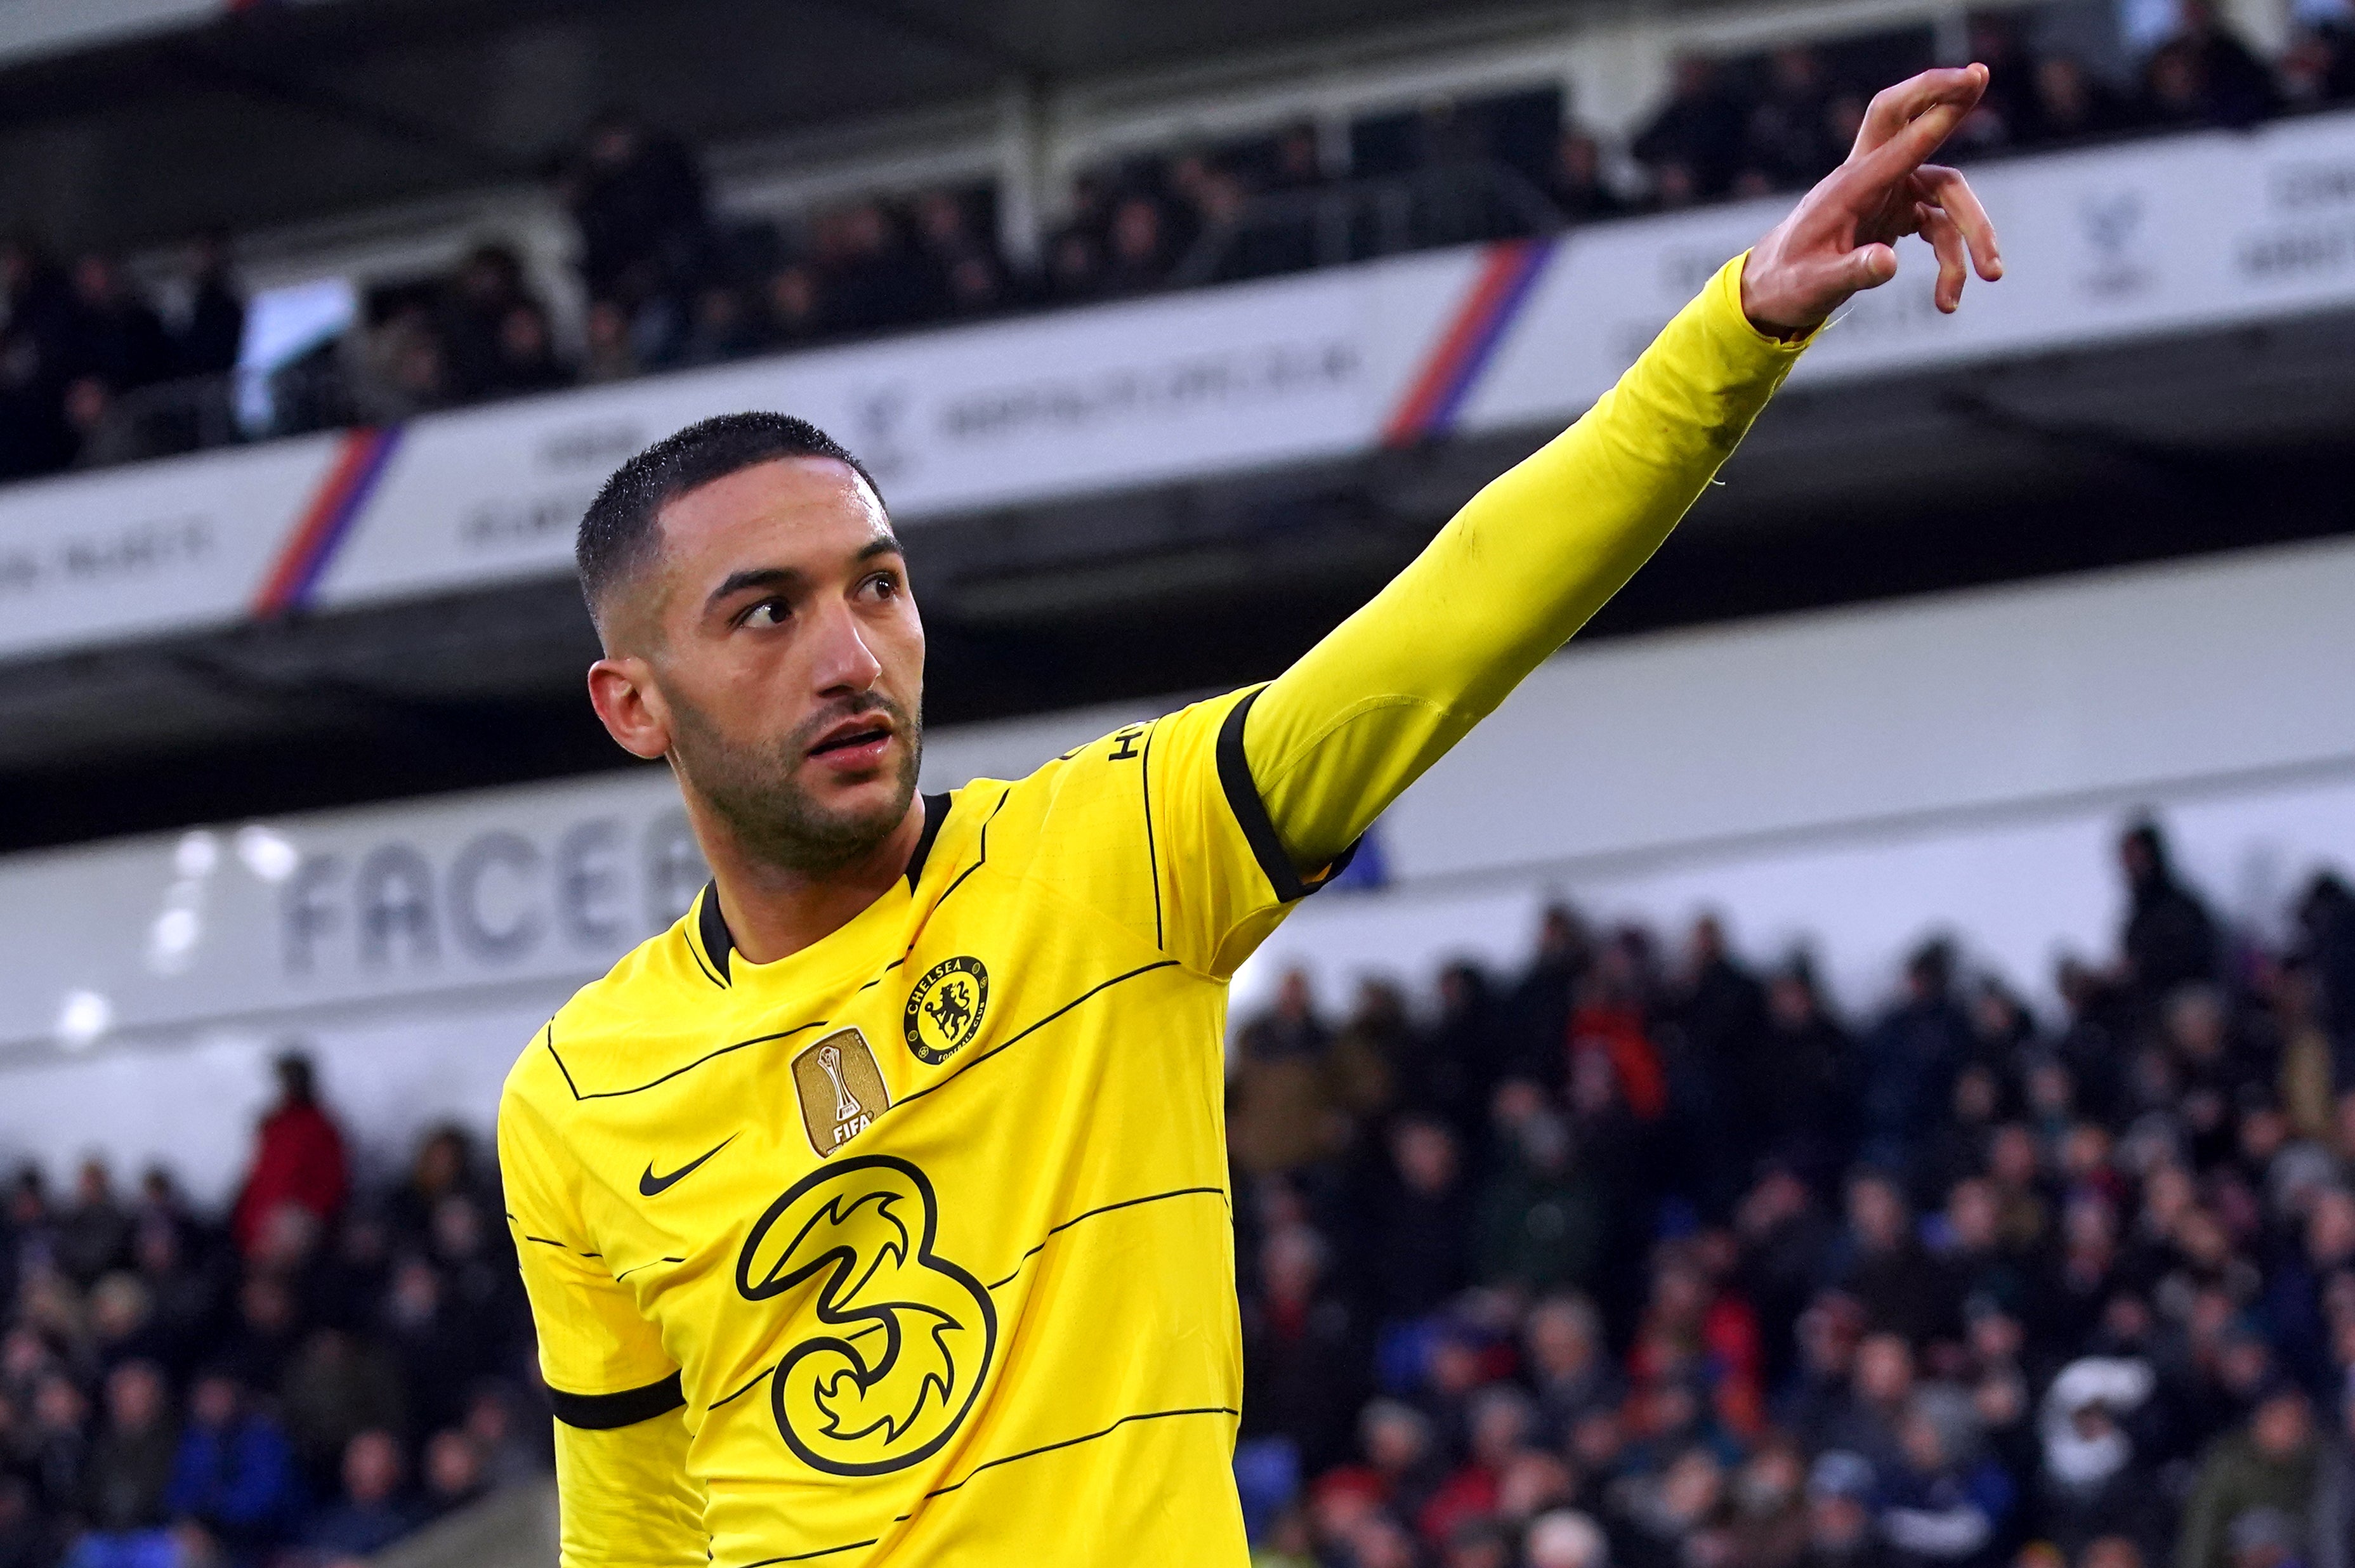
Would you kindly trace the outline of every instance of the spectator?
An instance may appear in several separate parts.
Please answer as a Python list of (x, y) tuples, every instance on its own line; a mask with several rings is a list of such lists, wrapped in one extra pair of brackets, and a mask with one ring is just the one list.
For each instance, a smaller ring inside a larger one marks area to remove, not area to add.
[(1740, 1101), (1758, 1130), (1761, 1157), (1779, 1161), (1817, 1191), (1828, 1191), (1853, 1137), (1855, 1081), (1858, 1069), (1854, 1042), (1828, 1012), (1809, 964), (1802, 957), (1795, 959), (1770, 981), (1767, 993), (1768, 1038), (1740, 1081)]
[(1600, 1317), (1590, 1299), (1575, 1294), (1558, 1294), (1542, 1298), (1529, 1313), (1526, 1333), (1526, 1365), (1538, 1394), (1540, 1426), (1551, 1444), (1564, 1442), (1583, 1417), (1594, 1412), (1618, 1409), (1625, 1393), (1624, 1380), (1609, 1360)]
[(1369, 1214), (1380, 1215), (1373, 1262), (1376, 1307), (1384, 1319), (1415, 1318), (1437, 1309), (1470, 1282), (1468, 1240), (1472, 1211), (1455, 1136), (1444, 1125), (1426, 1117), (1408, 1115), (1395, 1125), (1389, 1138), (1391, 1178), (1369, 1197)]
[(230, 1223), (239, 1250), (250, 1257), (259, 1250), (267, 1227), (283, 1208), (297, 1209), (324, 1227), (338, 1218), (349, 1193), (348, 1168), (342, 1134), (316, 1098), (314, 1069), (309, 1056), (293, 1051), (281, 1055), (274, 1065), (280, 1098), (260, 1125), (254, 1159), (237, 1200)]
[(0, 478), (51, 472), (72, 460), (76, 443), (64, 415), (64, 390), (78, 370), (77, 309), (72, 286), (43, 251), (27, 239), (14, 238), (0, 243), (0, 305), (5, 305), (5, 325), (0, 325)]
[(2032, 120), (2034, 140), (2040, 144), (2068, 144), (2119, 133), (2131, 127), (2134, 118), (2127, 105), (2108, 84), (2094, 75), (2073, 55), (2052, 55), (2037, 61), (2033, 73), (2036, 99)]
[(1552, 1111), (1538, 1106), (1516, 1116), (1503, 1163), (1479, 1200), (1476, 1269), (1483, 1282), (1530, 1292), (1587, 1282), (1593, 1277), (1603, 1242), (1604, 1203), (1595, 1186), (1577, 1167), (1570, 1130)]
[(778, 269), (771, 277), (765, 288), (765, 337), (767, 346), (775, 348), (794, 348), (826, 337), (832, 329), (820, 276), (816, 269), (806, 262), (792, 261)]
[(932, 313), (931, 292), (923, 261), (912, 252), (893, 218), (879, 201), (857, 202), (819, 221), (818, 261), (833, 324), (848, 331), (874, 331), (917, 322)]
[(1115, 206), (1109, 232), (1109, 258), (1102, 288), (1114, 296), (1144, 293), (1160, 288), (1166, 282), (1172, 259), (1166, 212), (1160, 203), (1144, 194), (1131, 194)]
[(481, 1371), (485, 1346), (468, 1334), (458, 1309), (447, 1299), (448, 1292), (441, 1273), (426, 1259), (411, 1255), (396, 1267), (384, 1307), (382, 1325), (387, 1344), (400, 1371), (405, 1399), (415, 1420), (428, 1428), (452, 1424), (462, 1418), (465, 1391)]
[(2180, 0), (2180, 30), (2159, 48), (2158, 55), (2179, 59), (2181, 73), (2189, 82), (2189, 97), (2200, 123), (2230, 127), (2248, 126), (2279, 111), (2280, 95), (2270, 71), (2237, 35), (2222, 24), (2211, 0)]
[(237, 364), (242, 343), (246, 314), (245, 303), (232, 275), (228, 242), (218, 234), (206, 234), (196, 241), (186, 307), (172, 335), (176, 375), (208, 376), (226, 374)]
[(165, 1501), (171, 1514), (196, 1521), (236, 1555), (264, 1553), (289, 1537), (300, 1510), (299, 1487), (291, 1448), (274, 1424), (250, 1407), (246, 1392), (229, 1373), (215, 1371), (198, 1375), (190, 1395), (187, 1424), (176, 1452)]
[(759, 324), (751, 315), (739, 289), (727, 283), (711, 283), (697, 293), (691, 323), (679, 363), (689, 366), (723, 363), (748, 357), (761, 350), (763, 336)]
[(1845, 157), (1847, 147), (1832, 144), (1828, 109), (1832, 91), (1820, 53), (1806, 45), (1790, 45), (1774, 51), (1766, 91), (1748, 113), (1741, 156), (1742, 169), (1758, 173), (1767, 189), (1806, 189)]
[(1990, 75), (1987, 93), (1956, 136), (1957, 151), (2034, 144), (2043, 138), (2035, 64), (2024, 44), (2018, 17), (2011, 14), (1981, 12), (1969, 19), (1969, 58), (1988, 67)]
[(131, 1220), (114, 1194), (111, 1173), (104, 1160), (94, 1157), (83, 1161), (78, 1179), (74, 1201), (60, 1217), (59, 1238), (59, 1263), (77, 1283), (86, 1286), (127, 1259)]
[(2046, 1396), (2040, 1424), (2042, 1442), (2041, 1485), (2047, 1535), (2073, 1561), (2103, 1538), (2126, 1538), (2151, 1553), (2160, 1547), (2148, 1501), (2158, 1483), (2155, 1471), (2140, 1456), (2126, 1422), (2150, 1403), (2158, 1381), (2149, 1365), (2140, 1360), (2088, 1357), (2073, 1361), (2057, 1377)]
[(614, 300), (602, 298), (591, 301), (583, 322), (586, 348), (580, 378), (584, 384), (599, 384), (632, 379), (642, 372), (632, 338), (630, 319), (625, 308)]
[(38, 1509), (28, 1483), (19, 1476), (0, 1471), (0, 1568), (47, 1568), (55, 1561), (57, 1550), (56, 1531)]
[(1883, 1568), (1888, 1563), (1870, 1505), (1875, 1485), (1872, 1465), (1852, 1452), (1836, 1449), (1820, 1456), (1810, 1471), (1808, 1485), (1808, 1545), (1802, 1561), (1811, 1568)]
[(1534, 1520), (1529, 1528), (1524, 1556), (1528, 1568), (1608, 1568), (1610, 1558), (1606, 1536), (1588, 1515), (1564, 1509), (1545, 1514)]
[(173, 352), (159, 315), (132, 289), (114, 257), (92, 252), (76, 261), (72, 277), (76, 326), (70, 373), (94, 379), (111, 393), (127, 392), (165, 379), (172, 372)]
[(947, 268), (944, 285), (947, 313), (961, 319), (993, 315), (1012, 303), (1011, 289), (1004, 267), (994, 255), (977, 250), (955, 258)]
[(2119, 840), (2118, 855), (2131, 904), (2121, 941), (2126, 976), (2147, 1002), (2156, 1002), (2188, 983), (2214, 980), (2218, 972), (2218, 941), (2214, 922), (2201, 901), (2178, 879), (2162, 830), (2147, 819), (2133, 825)]
[(178, 1442), (163, 1373), (154, 1363), (135, 1360), (123, 1363), (110, 1375), (105, 1385), (106, 1421), (87, 1466), (79, 1512), (91, 1530), (106, 1534), (120, 1534), (154, 1529), (166, 1522), (165, 1500), (172, 1480)]
[(1955, 955), (1948, 942), (1938, 940), (1923, 944), (1907, 962), (1902, 997), (1876, 1027), (1863, 1047), (1863, 1156), (1870, 1163), (1892, 1172), (1908, 1172), (1931, 1133), (1933, 1121), (1950, 1102), (1953, 1083), (1970, 1050), (1970, 1024), (1950, 996)]
[(435, 1434), (425, 1447), (423, 1507), (429, 1517), (442, 1518), (473, 1505), (488, 1492), (483, 1456), (467, 1432), (455, 1428), (448, 1428)]
[(399, 1433), (407, 1427), (407, 1400), (396, 1364), (375, 1342), (340, 1328), (322, 1328), (309, 1335), (287, 1371), (282, 1402), (287, 1430), (307, 1486), (315, 1495), (328, 1492), (352, 1439), (374, 1428)]
[(1239, 1041), (1239, 1064), (1230, 1088), (1230, 1144), (1237, 1162), (1249, 1173), (1263, 1174), (1292, 1169), (1329, 1154), (1335, 1146), (1326, 1056), (1331, 1040), (1328, 1029), (1316, 1015), (1306, 974), (1295, 969), (1283, 976), (1273, 1009), (1243, 1026)]
[(494, 395), (517, 395), (558, 389), (572, 383), (573, 376), (558, 357), (547, 312), (535, 301), (518, 300), (509, 304), (499, 318), (485, 391)]
[(702, 278), (709, 264), (711, 240), (702, 176), (684, 144), (623, 112), (609, 112), (591, 127), (559, 184), (581, 235), (581, 272), (590, 294), (620, 302), (634, 317), (655, 302), (680, 300)]
[(1345, 1303), (1325, 1284), (1327, 1246), (1316, 1233), (1295, 1224), (1274, 1231), (1262, 1246), (1260, 1296), (1246, 1308), (1243, 1328), (1246, 1379), (1260, 1391), (1242, 1424), (1245, 1437), (1273, 1431), (1295, 1438), (1305, 1467), (1317, 1472), (1343, 1457), (1362, 1381), (1366, 1347)]
[(1916, 1395), (1900, 1424), (1900, 1456), (1884, 1471), (1879, 1492), (1879, 1524), (1897, 1568), (1934, 1568), (1938, 1565), (1986, 1563), (1996, 1561), (2003, 1542), (2002, 1531), (2016, 1503), (2013, 1483), (1997, 1464), (1971, 1453), (1977, 1439), (1967, 1410), (1925, 1392)]
[(1572, 128), (1561, 136), (1544, 190), (1563, 219), (1573, 223), (1619, 217), (1627, 210), (1627, 205), (1611, 187), (1604, 177), (1602, 147), (1593, 133)]
[(1960, 1337), (1961, 1288), (1955, 1275), (1924, 1249), (1914, 1231), (1904, 1197), (1892, 1179), (1867, 1170), (1850, 1181), (1841, 1286), (1862, 1306), (1869, 1326), (1898, 1335), (1910, 1343)]
[[(551, 1457), (545, 1441), (536, 1445), (526, 1438), (518, 1426), (515, 1398), (507, 1385), (495, 1380), (478, 1383), (468, 1403), (463, 1430), (472, 1444), (487, 1484), (496, 1488), (538, 1477), (549, 1469)], [(546, 1427), (536, 1423), (533, 1429), (546, 1439)]]
[(1726, 193), (1740, 167), (1746, 117), (1740, 101), (1723, 85), (1716, 62), (1699, 55), (1686, 55), (1674, 63), (1669, 98), (1632, 144), (1636, 157), (1652, 172), (1663, 205), (1684, 205), (1684, 198), (1710, 199)]
[(474, 247), (446, 283), (438, 311), (438, 336), (447, 357), (447, 371), (455, 395), (464, 400), (506, 392), (506, 323), (512, 310), (528, 303), (520, 258), (505, 244), (488, 243)]
[(2279, 1382), (2266, 1388), (2254, 1403), (2245, 1426), (2218, 1441), (2203, 1459), (2195, 1490), (2187, 1505), (2175, 1554), (2176, 1568), (2235, 1568), (2233, 1530), (2256, 1510), (2274, 1510), (2286, 1520), (2303, 1521), (2310, 1516), (2318, 1487), (2322, 1453), (2307, 1394), (2293, 1384)]
[(313, 1516), (301, 1536), (304, 1545), (325, 1554), (367, 1557), (391, 1544), (414, 1527), (415, 1518), (401, 1498), (404, 1465), (400, 1446), (392, 1433), (368, 1429), (353, 1437), (344, 1452), (341, 1467), (342, 1493), (339, 1500)]

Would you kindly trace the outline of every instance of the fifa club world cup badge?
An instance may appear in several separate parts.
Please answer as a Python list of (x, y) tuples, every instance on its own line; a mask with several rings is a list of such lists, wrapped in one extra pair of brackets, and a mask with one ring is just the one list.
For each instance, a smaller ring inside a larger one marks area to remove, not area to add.
[(941, 1065), (978, 1033), (987, 1005), (989, 987), (987, 970), (979, 959), (963, 955), (943, 961), (927, 971), (910, 994), (903, 1014), (904, 1039), (917, 1059), (930, 1065)]
[(839, 1029), (798, 1054), (792, 1062), (793, 1076), (806, 1130), (815, 1152), (823, 1157), (829, 1155), (870, 1125), (875, 1116), (890, 1107), (891, 1101), (869, 1047), (857, 1028)]

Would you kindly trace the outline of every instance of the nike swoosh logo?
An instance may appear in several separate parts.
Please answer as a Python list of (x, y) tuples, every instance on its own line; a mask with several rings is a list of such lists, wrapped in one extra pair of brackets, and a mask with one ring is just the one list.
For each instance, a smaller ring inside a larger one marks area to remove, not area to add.
[(639, 1190), (646, 1199), (658, 1196), (695, 1171), (731, 1143), (736, 1135), (731, 1135), (730, 1138), (685, 1166), (667, 1175), (657, 1177), (650, 1162), (639, 1183)]

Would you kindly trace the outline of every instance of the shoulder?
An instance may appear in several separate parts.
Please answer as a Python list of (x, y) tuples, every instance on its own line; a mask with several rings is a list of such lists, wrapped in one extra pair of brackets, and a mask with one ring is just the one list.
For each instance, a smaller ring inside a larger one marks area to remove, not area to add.
[(581, 1072), (594, 1070), (656, 1019), (675, 1014), (717, 990), (691, 938), (692, 923), (705, 896), (700, 894), (687, 914), (624, 955), (606, 974), (581, 987), (527, 1041), (507, 1073), (501, 1093), (501, 1127), (524, 1112), (542, 1122), (554, 1121), (561, 1106), (581, 1098)]
[(1261, 687), (1219, 694), (1168, 712), (1120, 724), (1091, 741), (1051, 758), (1028, 776), (1010, 784), (976, 781), (967, 791), (1007, 792), (1007, 809), (1018, 810), (1027, 805), (1044, 811), (1076, 797), (1103, 793), (1135, 794), (1147, 771), (1156, 778), (1196, 766), (1214, 772), (1221, 746), (1240, 756), (1241, 720)]

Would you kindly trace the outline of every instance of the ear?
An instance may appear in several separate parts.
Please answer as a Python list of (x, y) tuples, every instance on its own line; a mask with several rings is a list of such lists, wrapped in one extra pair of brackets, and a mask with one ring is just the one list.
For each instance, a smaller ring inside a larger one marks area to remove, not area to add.
[(641, 656), (627, 656), (598, 659), (587, 672), (591, 701), (604, 727), (620, 746), (637, 757), (651, 761), (666, 756), (670, 747), (670, 729), (666, 705), (653, 682), (651, 666)]

